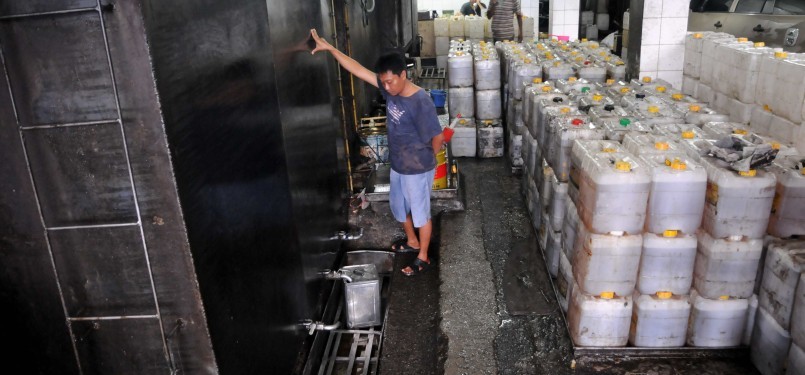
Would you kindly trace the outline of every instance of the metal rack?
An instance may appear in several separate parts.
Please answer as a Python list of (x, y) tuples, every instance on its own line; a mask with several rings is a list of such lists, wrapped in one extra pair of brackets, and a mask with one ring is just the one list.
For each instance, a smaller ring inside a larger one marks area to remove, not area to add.
[(429, 89), (444, 89), (446, 86), (446, 68), (423, 67), (419, 76), (419, 80), (421, 85), (425, 86)]

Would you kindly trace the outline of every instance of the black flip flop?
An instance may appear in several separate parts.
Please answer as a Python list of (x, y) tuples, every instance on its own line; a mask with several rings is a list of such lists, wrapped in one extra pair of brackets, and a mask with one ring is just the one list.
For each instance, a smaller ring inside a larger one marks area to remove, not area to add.
[(410, 273), (406, 273), (401, 270), (404, 275), (409, 277), (414, 276), (420, 273), (423, 273), (432, 267), (431, 261), (430, 257), (426, 262), (418, 258), (416, 258), (409, 267), (411, 268), (412, 272)]
[(392, 251), (399, 253), (411, 253), (415, 252), (419, 253), (420, 249), (414, 248), (407, 244), (407, 239), (403, 238), (393, 242), (391, 247)]

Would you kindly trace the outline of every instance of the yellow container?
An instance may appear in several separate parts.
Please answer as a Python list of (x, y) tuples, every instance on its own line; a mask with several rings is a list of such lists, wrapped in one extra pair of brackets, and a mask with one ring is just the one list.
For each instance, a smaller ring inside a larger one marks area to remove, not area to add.
[(434, 179), (432, 187), (432, 190), (436, 190), (443, 189), (447, 188), (448, 182), (447, 175), (447, 165), (446, 150), (442, 149), (436, 156), (437, 164), (435, 170)]

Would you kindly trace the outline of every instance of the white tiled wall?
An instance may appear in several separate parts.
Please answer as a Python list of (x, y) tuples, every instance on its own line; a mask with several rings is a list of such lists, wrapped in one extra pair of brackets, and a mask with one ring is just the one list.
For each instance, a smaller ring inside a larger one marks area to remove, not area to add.
[(664, 79), (670, 83), (676, 88), (681, 88), (684, 57), (684, 47), (688, 18), (689, 0), (644, 0), (642, 35), (642, 41), (640, 53), (640, 76), (647, 76)]
[(580, 0), (550, 0), (549, 11), (550, 9), (549, 20), (549, 34), (559, 36), (568, 36), (570, 40), (574, 40), (578, 39), (580, 11)]
[[(454, 14), (458, 14), (461, 7), (467, 0), (418, 0), (417, 2), (419, 11), (431, 10), (436, 10), (441, 15), (443, 10), (454, 10)], [(535, 36), (538, 32), (539, 0), (520, 0), (522, 12), (524, 16), (534, 18), (534, 34)], [(488, 7), (490, 2), (489, 0), (481, 0)], [(483, 14), (485, 17), (485, 10)]]

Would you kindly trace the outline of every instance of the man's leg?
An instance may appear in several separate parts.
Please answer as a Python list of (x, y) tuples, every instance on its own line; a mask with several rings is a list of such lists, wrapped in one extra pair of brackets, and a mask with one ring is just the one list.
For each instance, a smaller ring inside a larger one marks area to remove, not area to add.
[[(428, 250), (432, 232), (432, 220), (428, 219), (427, 223), (419, 227), (419, 252), (417, 258), (427, 263), (431, 263), (428, 257)], [(413, 274), (412, 266), (408, 266), (402, 269), (402, 272), (407, 275)], [(410, 226), (412, 233), (413, 231), (413, 222), (409, 220), (404, 223), (404, 227)], [(408, 233), (408, 229), (406, 227), (406, 233)], [(408, 219), (412, 218), (409, 214)], [(413, 237), (416, 238), (415, 234)]]
[(413, 223), (412, 215), (409, 212), (406, 216), (406, 221), (402, 223), (403, 228), (407, 238), (407, 242), (410, 247), (421, 249), (421, 241), (417, 238)]
[[(419, 251), (419, 243), (414, 228), (411, 214), (410, 203), (406, 201), (405, 194), (405, 184), (402, 182), (404, 177), (391, 169), (390, 178), (390, 188), (389, 201), (391, 210), (395, 220), (401, 223), (405, 233), (407, 246), (415, 250)], [(392, 250), (397, 251), (408, 250), (402, 242), (395, 241), (392, 245)]]
[[(422, 265), (416, 266), (416, 263), (402, 269), (402, 272), (407, 275), (411, 275), (419, 271), (424, 270), (430, 262), (428, 255), (429, 244), (431, 239), (432, 229), (432, 222), (430, 212), (430, 200), (434, 174), (434, 170), (418, 175), (405, 177), (403, 184), (407, 200), (410, 201), (410, 208), (411, 212), (406, 217), (406, 221), (403, 226), (409, 238), (416, 238), (414, 228), (419, 228), (419, 236), (418, 241), (419, 249), (418, 260), (425, 263)], [(416, 270), (411, 267), (419, 267)]]

